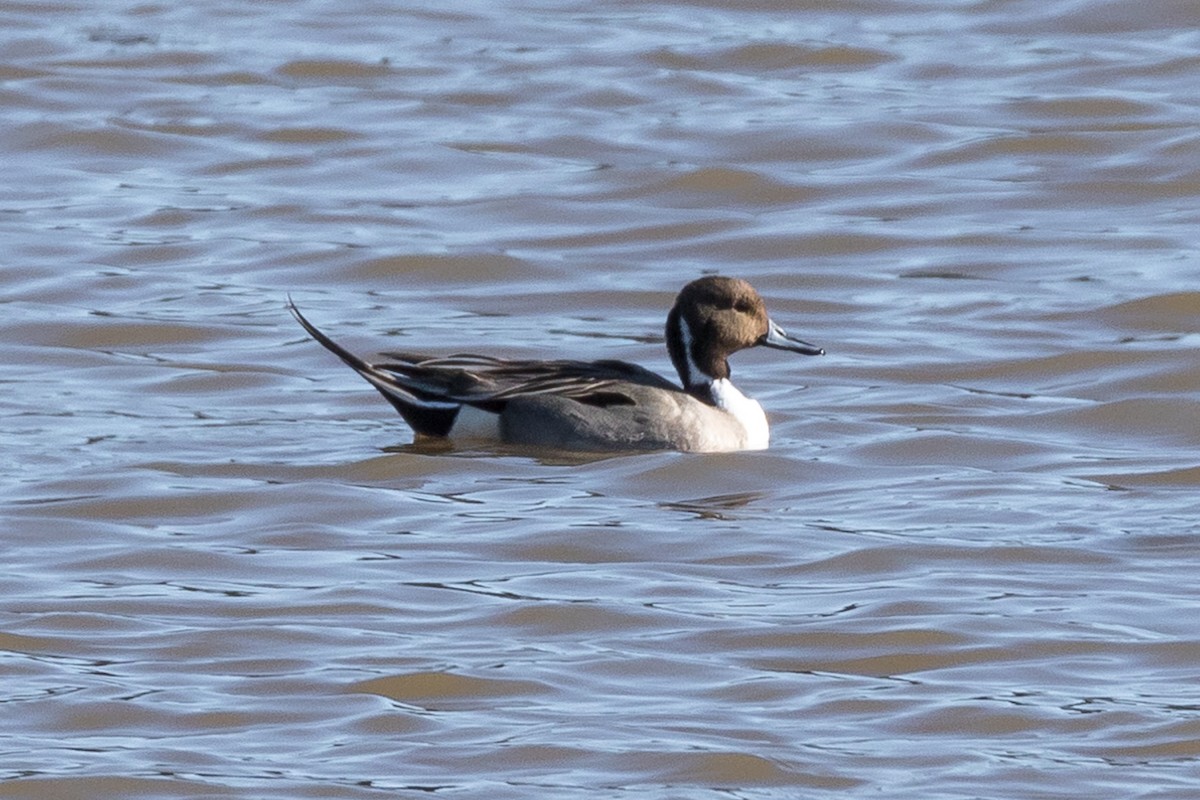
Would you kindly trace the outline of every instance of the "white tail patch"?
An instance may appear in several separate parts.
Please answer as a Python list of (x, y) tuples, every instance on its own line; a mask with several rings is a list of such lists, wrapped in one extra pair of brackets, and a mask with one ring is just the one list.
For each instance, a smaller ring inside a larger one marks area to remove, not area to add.
[(485, 439), (496, 440), (500, 439), (499, 415), (463, 404), (448, 435), (453, 439)]

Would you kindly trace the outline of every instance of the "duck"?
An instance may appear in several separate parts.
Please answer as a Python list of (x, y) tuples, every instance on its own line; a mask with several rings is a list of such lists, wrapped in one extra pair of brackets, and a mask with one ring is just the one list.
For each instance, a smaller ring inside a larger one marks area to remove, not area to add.
[(790, 335), (770, 318), (760, 294), (744, 279), (711, 274), (689, 282), (680, 290), (667, 316), (665, 334), (667, 353), (679, 376), (679, 385), (642, 366), (619, 360), (519, 360), (472, 354), (437, 356), (405, 352), (384, 352), (377, 361), (368, 361), (346, 349), (311, 323), (288, 297), (287, 308), (307, 333), (372, 385), (396, 409), (418, 439), (484, 440), (558, 450), (599, 452), (671, 450), (689, 452), (719, 452), (766, 449), (769, 444), (769, 426), (762, 406), (732, 384), (729, 356), (750, 347), (763, 347), (810, 356), (825, 355), (825, 349)]

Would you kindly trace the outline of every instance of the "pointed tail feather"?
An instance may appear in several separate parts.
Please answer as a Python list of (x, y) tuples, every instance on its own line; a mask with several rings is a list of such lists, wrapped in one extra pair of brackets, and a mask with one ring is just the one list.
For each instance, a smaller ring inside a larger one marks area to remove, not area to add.
[(460, 404), (421, 398), (407, 389), (393, 373), (380, 369), (344, 348), (321, 331), (304, 317), (289, 296), (287, 306), (290, 312), (311, 337), (339, 358), (366, 380), (395, 408), (416, 433), (428, 436), (443, 437), (448, 434), (458, 416)]

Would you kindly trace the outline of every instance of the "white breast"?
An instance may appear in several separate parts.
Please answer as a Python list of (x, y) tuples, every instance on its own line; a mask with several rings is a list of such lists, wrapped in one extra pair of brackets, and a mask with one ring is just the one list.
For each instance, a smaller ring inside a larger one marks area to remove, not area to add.
[(746, 431), (745, 449), (767, 449), (769, 442), (769, 430), (766, 417), (759, 403), (743, 394), (727, 379), (719, 379), (712, 382), (712, 393), (716, 406), (734, 417)]

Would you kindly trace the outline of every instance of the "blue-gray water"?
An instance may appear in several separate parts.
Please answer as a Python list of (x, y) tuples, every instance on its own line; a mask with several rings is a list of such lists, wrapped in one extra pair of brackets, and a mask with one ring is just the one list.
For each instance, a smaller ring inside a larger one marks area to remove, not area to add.
[[(1200, 4), (1183, 0), (419, 4), (203, 1), (184, 4), (10, 4), (0, 8), (0, 235), (0, 418), (4, 563), (0, 576), (0, 798), (487, 798), (1194, 798), (1200, 795), (1200, 357), (1200, 130), (1196, 123)], [(706, 271), (742, 276), (759, 287), (779, 324), (829, 349), (823, 360), (748, 351), (732, 363), (739, 385), (768, 409), (774, 436), (769, 452), (566, 460), (554, 454), (421, 447), (373, 390), (304, 335), (283, 308), (289, 291), (317, 323), (360, 352), (391, 349), (628, 359), (669, 372), (660, 331), (675, 290)]]

